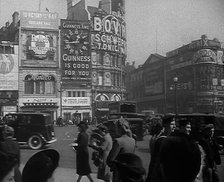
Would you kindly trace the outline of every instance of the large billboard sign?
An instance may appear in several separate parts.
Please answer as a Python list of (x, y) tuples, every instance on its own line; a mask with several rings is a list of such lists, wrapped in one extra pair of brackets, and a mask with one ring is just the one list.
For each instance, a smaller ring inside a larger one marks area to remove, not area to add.
[(90, 26), (89, 22), (76, 21), (68, 20), (61, 20), (61, 60), (62, 76), (62, 80), (77, 80), (81, 81), (86, 80), (91, 80), (91, 75), (90, 71), (91, 69), (90, 38)]
[(58, 13), (44, 12), (25, 11), (21, 11), (20, 14), (20, 25), (22, 28), (26, 28), (49, 29), (57, 29), (59, 28), (58, 19)]
[(127, 51), (126, 44), (126, 27), (125, 22), (121, 19), (118, 18), (113, 15), (108, 15), (104, 17), (101, 17), (97, 16), (93, 17), (93, 31), (91, 37), (91, 48), (96, 50), (100, 50), (117, 53), (120, 54), (125, 54), (126, 56), (126, 49)]
[(0, 90), (18, 90), (18, 55), (6, 54), (0, 54)]
[(197, 40), (193, 41), (189, 44), (183, 46), (177, 49), (173, 50), (169, 52), (167, 52), (166, 56), (168, 57), (172, 57), (176, 55), (180, 54), (193, 50), (198, 50), (202, 49), (206, 50), (207, 48), (207, 50), (213, 48), (211, 49), (219, 50), (223, 50), (224, 48), (224, 43), (217, 40), (199, 39), (201, 40)]
[(56, 66), (58, 37), (58, 32), (51, 31), (47, 31), (41, 30), (43, 31), (35, 30), (22, 30), (21, 33), (21, 40), (22, 48), (21, 55), (22, 65), (30, 65), (35, 66), (35, 65), (39, 66), (40, 65), (49, 66), (53, 65)]

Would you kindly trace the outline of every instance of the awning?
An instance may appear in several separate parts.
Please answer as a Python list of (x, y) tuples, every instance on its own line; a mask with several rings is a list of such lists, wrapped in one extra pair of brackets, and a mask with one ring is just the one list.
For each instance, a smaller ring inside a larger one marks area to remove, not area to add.
[(58, 107), (57, 104), (58, 103), (54, 103), (50, 102), (51, 103), (22, 103), (25, 105), (22, 107)]

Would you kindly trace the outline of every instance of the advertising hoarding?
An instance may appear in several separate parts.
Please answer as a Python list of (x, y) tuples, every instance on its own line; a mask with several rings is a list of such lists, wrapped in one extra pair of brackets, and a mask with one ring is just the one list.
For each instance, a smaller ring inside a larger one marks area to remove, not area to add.
[(91, 71), (90, 73), (91, 67), (90, 45), (90, 26), (89, 22), (78, 21), (66, 20), (61, 20), (61, 62), (62, 76), (62, 80), (71, 80), (86, 81), (84, 80), (90, 81), (91, 79)]
[(47, 12), (43, 12), (27, 11), (20, 11), (20, 24), (21, 28), (37, 28), (38, 30), (41, 29), (58, 29), (59, 27), (58, 17), (58, 13)]
[(0, 90), (18, 90), (18, 55), (6, 54), (0, 54)]
[(27, 30), (25, 30), (21, 32), (22, 41), (21, 39), (22, 45), (22, 59), (33, 60), (49, 60), (56, 61), (57, 43), (58, 33), (54, 32), (45, 31)]
[(90, 97), (63, 97), (62, 100), (62, 106), (90, 106), (91, 102), (90, 101)]

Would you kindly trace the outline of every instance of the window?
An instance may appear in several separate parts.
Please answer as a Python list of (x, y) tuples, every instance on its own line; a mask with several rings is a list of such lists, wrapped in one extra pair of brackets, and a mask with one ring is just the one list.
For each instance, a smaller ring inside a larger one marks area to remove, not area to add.
[(34, 80), (33, 80), (31, 75), (27, 75), (25, 78), (25, 94), (33, 94), (34, 92)]
[(71, 93), (73, 92), (69, 91), (66, 93), (68, 93), (68, 97), (71, 97)]
[(55, 77), (50, 75), (46, 76), (44, 75), (38, 75), (36, 76), (32, 75), (28, 75), (25, 77), (24, 84), (25, 90), (25, 94), (55, 94), (56, 92), (56, 88)]
[(82, 91), (82, 97), (86, 97), (86, 92), (84, 91)]

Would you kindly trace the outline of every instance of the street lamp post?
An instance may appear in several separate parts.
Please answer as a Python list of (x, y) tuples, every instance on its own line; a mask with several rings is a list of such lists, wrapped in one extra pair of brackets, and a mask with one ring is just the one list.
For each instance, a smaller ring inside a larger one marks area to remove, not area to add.
[(60, 95), (60, 117), (62, 117), (62, 91), (63, 93), (62, 86), (62, 80), (60, 83), (60, 91), (59, 89)]
[(178, 105), (177, 92), (177, 87), (178, 77), (174, 77), (173, 79), (174, 83), (174, 88), (175, 94), (174, 92), (175, 96), (175, 114), (178, 115)]

